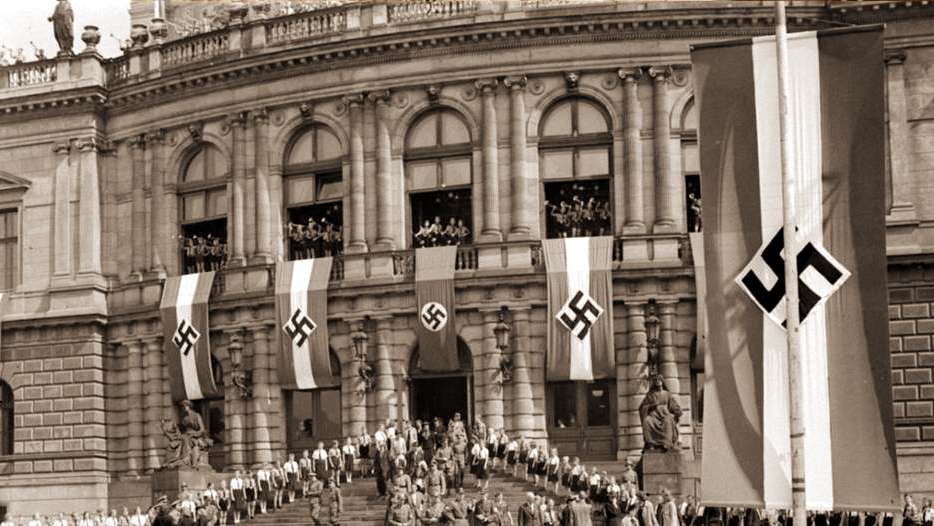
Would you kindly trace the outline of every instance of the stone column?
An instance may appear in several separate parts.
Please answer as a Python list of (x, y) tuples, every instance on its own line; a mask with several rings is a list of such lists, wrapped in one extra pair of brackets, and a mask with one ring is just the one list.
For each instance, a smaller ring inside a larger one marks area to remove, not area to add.
[(283, 211), (284, 207), (282, 185), (282, 163), (274, 162), (270, 165), (269, 172), (269, 187), (271, 200), (270, 213), (270, 237), (273, 260), (287, 259), (283, 256), (284, 248), (283, 224), (286, 222), (283, 216)]
[(90, 138), (81, 142), (77, 145), (80, 152), (80, 173), (79, 230), (79, 260), (78, 271), (84, 273), (101, 273), (102, 269), (101, 262), (101, 202), (99, 186), (98, 159), (98, 148), (95, 138)]
[(70, 162), (71, 143), (61, 143), (54, 146), (53, 151), (57, 154), (54, 191), (54, 274), (58, 276), (69, 276), (72, 271), (72, 237), (71, 233), (70, 182), (72, 170)]
[[(239, 390), (230, 382), (226, 382), (225, 389), (225, 426), (228, 450), (227, 468), (231, 470), (242, 469), (246, 467), (245, 460), (244, 419), (245, 405), (240, 396)], [(240, 329), (234, 329), (226, 332), (227, 338), (228, 356), (230, 349), (236, 346), (242, 347)], [(233, 368), (228, 359), (227, 366)]]
[(132, 198), (131, 207), (131, 232), (132, 262), (131, 271), (141, 276), (147, 267), (146, 256), (146, 246), (148, 242), (145, 223), (146, 215), (144, 197), (145, 169), (145, 137), (141, 135), (130, 140), (132, 163), (132, 179), (133, 183), (131, 193)]
[(486, 364), (479, 373), (487, 377), (483, 419), (486, 426), (498, 429), (504, 427), (504, 412), (503, 393), (504, 387), (500, 380), (499, 371), (502, 353), (497, 347), (494, 328), (498, 322), (499, 309), (482, 311), (483, 319), (483, 345)]
[(659, 302), (659, 313), (660, 323), (659, 338), (660, 342), (659, 355), (659, 371), (665, 379), (666, 386), (671, 393), (677, 395), (681, 393), (675, 346), (676, 318), (676, 311), (677, 300), (673, 301)]
[(513, 399), (512, 403), (513, 411), (513, 434), (529, 436), (534, 432), (535, 425), (534, 418), (534, 406), (529, 367), (529, 354), (531, 345), (530, 336), (530, 308), (524, 308), (518, 309), (514, 307), (510, 310), (513, 314), (514, 348), (512, 353), (513, 361), (513, 378), (512, 383)]
[(168, 250), (170, 236), (169, 229), (169, 224), (166, 218), (167, 197), (165, 189), (164, 152), (165, 129), (161, 129), (146, 135), (148, 146), (152, 152), (151, 177), (151, 192), (150, 235), (151, 258), (150, 269), (161, 274), (166, 272), (166, 262), (170, 256)]
[(264, 108), (252, 112), (255, 128), (255, 139), (254, 143), (256, 171), (255, 177), (256, 197), (255, 195), (256, 209), (255, 225), (256, 233), (256, 252), (254, 256), (254, 262), (260, 264), (271, 263), (273, 251), (270, 236), (272, 231), (271, 216), (269, 169), (269, 155), (268, 148), (269, 120), (268, 111)]
[(625, 167), (624, 174), (625, 178), (626, 198), (624, 234), (642, 234), (646, 233), (644, 214), (643, 157), (641, 136), (642, 120), (641, 106), (638, 97), (638, 84), (643, 76), (643, 69), (637, 68), (622, 68), (617, 72), (623, 82), (624, 94), (624, 127)]
[(228, 264), (232, 266), (241, 266), (246, 263), (245, 254), (245, 220), (244, 216), (246, 175), (246, 139), (245, 134), (246, 116), (243, 112), (229, 117), (227, 122), (232, 130), (233, 139), (232, 200), (232, 208), (228, 216), (232, 222), (232, 228), (227, 229), (231, 234), (231, 238), (228, 242), (230, 257)]
[(388, 104), (391, 99), (391, 93), (387, 90), (369, 94), (369, 98), (375, 105), (377, 152), (376, 184), (378, 196), (377, 246), (379, 250), (390, 250), (394, 249), (393, 228), (394, 223), (393, 216), (392, 181), (392, 150), (389, 126), (390, 121)]
[(530, 187), (530, 178), (526, 170), (527, 143), (526, 138), (526, 112), (524, 94), (528, 79), (523, 75), (514, 77), (506, 77), (503, 82), (510, 91), (510, 169), (512, 201), (510, 239), (528, 239), (534, 222), (535, 204)]
[(349, 107), (348, 111), (350, 120), (350, 155), (351, 169), (350, 202), (351, 209), (350, 218), (350, 232), (348, 252), (365, 252), (367, 248), (365, 232), (365, 171), (363, 133), (363, 94), (355, 94), (344, 97), (344, 101)]
[(655, 201), (655, 222), (653, 232), (658, 233), (674, 232), (676, 228), (674, 205), (675, 192), (678, 187), (676, 176), (673, 171), (671, 165), (669, 109), (668, 93), (671, 68), (667, 66), (650, 67), (649, 74), (654, 80), (653, 99), (654, 141)]
[(125, 343), (128, 351), (127, 374), (128, 372), (127, 396), (128, 462), (127, 475), (137, 476), (143, 472), (143, 438), (144, 432), (143, 427), (144, 415), (141, 409), (145, 406), (143, 396), (143, 367), (142, 344), (139, 340)]
[(252, 407), (252, 430), (253, 434), (251, 447), (253, 452), (253, 468), (272, 461), (271, 437), (269, 431), (269, 422), (267, 417), (268, 407), (268, 392), (270, 388), (269, 377), (270, 361), (270, 327), (265, 324), (251, 326), (253, 341), (253, 397), (251, 401)]
[(888, 185), (890, 189), (891, 205), (887, 220), (889, 222), (917, 222), (916, 211), (914, 202), (916, 185), (911, 173), (910, 134), (908, 124), (908, 114), (905, 83), (904, 64), (907, 53), (902, 49), (886, 50), (885, 58), (887, 82), (886, 86), (888, 110), (888, 136), (889, 178)]
[(375, 370), (375, 386), (376, 412), (378, 421), (385, 422), (387, 418), (397, 419), (397, 399), (389, 345), (391, 334), (390, 319), (378, 319), (377, 324), (377, 348)]
[(482, 123), (483, 209), (482, 214), (483, 220), (480, 239), (485, 242), (497, 242), (502, 241), (502, 232), (500, 227), (499, 200), (497, 119), (495, 104), (496, 79), (485, 79), (476, 81), (476, 88), (481, 92), (482, 106)]
[(168, 378), (162, 377), (162, 352), (163, 348), (161, 338), (154, 338), (145, 341), (144, 374), (143, 380), (145, 395), (145, 403), (138, 407), (145, 407), (145, 428), (144, 432), (145, 440), (145, 471), (150, 473), (160, 467), (163, 453), (162, 444), (161, 417), (163, 417), (162, 402), (162, 384), (168, 382)]
[(620, 404), (618, 418), (618, 438), (619, 456), (636, 455), (641, 451), (643, 444), (638, 408), (646, 391), (646, 375), (648, 353), (646, 345), (645, 310), (646, 303), (626, 303), (625, 308), (627, 323), (627, 347), (624, 360), (617, 363), (617, 389), (620, 394)]

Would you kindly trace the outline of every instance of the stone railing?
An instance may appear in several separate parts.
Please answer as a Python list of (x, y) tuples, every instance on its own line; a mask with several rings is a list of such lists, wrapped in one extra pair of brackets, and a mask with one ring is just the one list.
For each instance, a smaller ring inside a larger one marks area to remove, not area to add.
[(166, 68), (171, 68), (205, 61), (227, 53), (229, 49), (229, 30), (221, 29), (212, 32), (201, 34), (170, 42), (164, 45), (161, 50), (162, 65)]
[(619, 0), (521, 0), (522, 7), (526, 9), (552, 8), (573, 7), (584, 5), (590, 6), (595, 5), (613, 5), (619, 3)]
[(0, 79), (0, 89), (7, 88), (17, 88), (37, 85), (54, 83), (57, 79), (57, 66), (55, 60), (44, 60), (42, 61), (28, 62), (6, 67), (4, 73)]
[(126, 82), (129, 76), (129, 62), (128, 57), (124, 55), (108, 61), (105, 67), (107, 83), (110, 86), (120, 85)]
[(478, 2), (469, 0), (411, 0), (388, 4), (388, 17), (390, 23), (404, 23), (443, 18), (451, 18), (473, 14), (477, 10)]
[(327, 9), (298, 13), (279, 18), (272, 19), (265, 22), (266, 43), (273, 45), (310, 39), (315, 37), (346, 31), (348, 24), (348, 8), (344, 6)]

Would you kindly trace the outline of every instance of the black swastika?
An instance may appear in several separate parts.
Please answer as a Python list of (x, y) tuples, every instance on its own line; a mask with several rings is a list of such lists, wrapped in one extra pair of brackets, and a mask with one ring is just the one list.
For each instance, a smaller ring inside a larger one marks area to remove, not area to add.
[(293, 313), (289, 320), (282, 328), (296, 346), (301, 347), (315, 330), (316, 326), (312, 320), (303, 312), (301, 308), (297, 308)]
[(422, 312), (422, 320), (426, 327), (433, 331), (438, 331), (445, 322), (448, 315), (441, 305), (434, 303), (426, 305)]
[(173, 340), (174, 345), (178, 348), (182, 355), (187, 356), (200, 337), (200, 333), (184, 319), (179, 321)]
[(581, 340), (585, 339), (589, 332), (593, 324), (602, 313), (602, 310), (588, 297), (586, 297), (582, 291), (578, 291), (561, 312), (558, 319), (573, 333)]

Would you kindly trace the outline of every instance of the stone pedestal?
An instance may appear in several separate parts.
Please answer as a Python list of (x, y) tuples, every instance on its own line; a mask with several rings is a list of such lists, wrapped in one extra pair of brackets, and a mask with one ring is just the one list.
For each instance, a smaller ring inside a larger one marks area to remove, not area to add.
[(679, 495), (681, 491), (682, 481), (685, 465), (685, 458), (681, 452), (644, 451), (641, 462), (642, 474), (642, 488), (645, 493), (652, 496), (660, 494), (663, 488), (667, 488), (673, 495)]
[(152, 497), (154, 502), (162, 495), (167, 496), (170, 503), (177, 498), (184, 483), (190, 491), (201, 492), (206, 489), (208, 483), (213, 482), (217, 488), (225, 477), (224, 473), (217, 473), (210, 469), (177, 468), (154, 472), (152, 476)]

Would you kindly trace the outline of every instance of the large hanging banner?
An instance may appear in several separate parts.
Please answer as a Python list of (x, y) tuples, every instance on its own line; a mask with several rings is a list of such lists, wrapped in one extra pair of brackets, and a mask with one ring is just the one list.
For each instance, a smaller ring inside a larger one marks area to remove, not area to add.
[(547, 277), (548, 307), (546, 376), (548, 381), (587, 381), (615, 377), (615, 354), (613, 334), (612, 285), (612, 255), (613, 239), (609, 237), (576, 237), (542, 240)]
[(450, 372), (460, 369), (457, 351), (457, 336), (455, 322), (455, 301), (454, 276), (457, 246), (443, 246), (416, 249), (416, 271), (415, 280), (417, 319), (416, 330), (419, 347), (419, 366), (422, 370), (432, 372)]
[(219, 395), (214, 379), (210, 353), (208, 302), (215, 275), (213, 271), (166, 278), (160, 308), (164, 339), (164, 348), (169, 370), (171, 394), (174, 401), (189, 400), (196, 400)]
[[(796, 215), (802, 388), (804, 400), (804, 481), (808, 510), (851, 509), (897, 511), (900, 503), (892, 419), (886, 276), (883, 34), (879, 27), (795, 33), (788, 36), (789, 99)], [(708, 506), (792, 508), (792, 488), (788, 358), (786, 350), (783, 215), (776, 40), (771, 36), (693, 48), (692, 56), (699, 110), (707, 305), (709, 327), (705, 369), (702, 501)]]
[(277, 263), (275, 292), (280, 348), (278, 364), (279, 380), (285, 389), (311, 389), (339, 385), (340, 379), (332, 377), (329, 355), (329, 340), (327, 324), (327, 292), (332, 264), (332, 257), (324, 257), (302, 260), (281, 262)]

